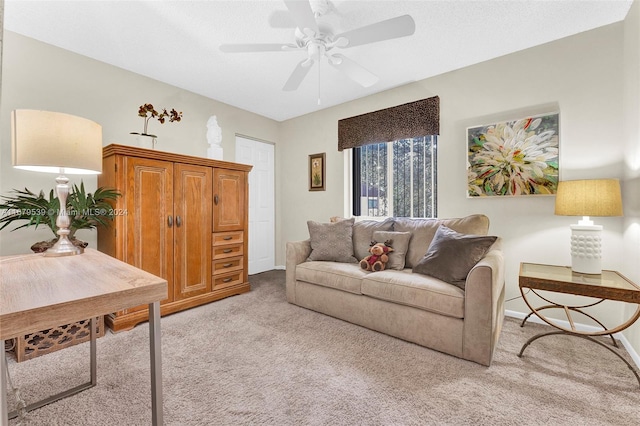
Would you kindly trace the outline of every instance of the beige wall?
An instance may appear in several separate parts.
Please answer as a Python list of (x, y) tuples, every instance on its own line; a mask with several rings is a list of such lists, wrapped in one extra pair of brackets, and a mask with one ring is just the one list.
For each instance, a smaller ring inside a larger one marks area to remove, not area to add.
[[(623, 163), (623, 43), (624, 25), (619, 23), (418, 82), (284, 122), (281, 127), (279, 152), (282, 176), (281, 197), (290, 208), (284, 209), (278, 218), (283, 225), (276, 264), (284, 264), (284, 242), (308, 238), (306, 220), (326, 221), (331, 216), (344, 214), (344, 154), (337, 152), (337, 120), (435, 95), (441, 96), (441, 133), (438, 144), (438, 217), (456, 217), (474, 213), (484, 213), (492, 219), (490, 232), (504, 238), (507, 287), (507, 299), (519, 296), (517, 277), (519, 263), (524, 261), (557, 264), (570, 264), (569, 244), (570, 226), (577, 218), (554, 216), (554, 197), (529, 197), (482, 199), (466, 199), (466, 127), (524, 115), (560, 110), (561, 179), (610, 177), (623, 178)], [(604, 225), (604, 267), (623, 271), (640, 262), (638, 251), (624, 264), (622, 253), (623, 218), (596, 218), (597, 223)], [(323, 192), (308, 192), (306, 180), (308, 154), (327, 152), (327, 190)], [(619, 321), (621, 313), (619, 307), (608, 307), (597, 313), (608, 321)], [(507, 303), (507, 309), (524, 312), (528, 310), (520, 299)]]
[[(627, 218), (596, 218), (597, 223), (604, 224), (604, 267), (621, 271), (640, 282), (638, 179), (640, 151), (637, 118), (639, 114), (638, 61), (639, 6), (637, 1), (626, 21), (455, 71), (280, 123), (10, 32), (5, 33), (0, 122), (0, 193), (5, 194), (13, 188), (52, 188), (54, 176), (15, 170), (10, 165), (9, 111), (18, 108), (40, 108), (80, 115), (101, 123), (104, 131), (104, 143), (132, 144), (130, 131), (141, 131), (143, 120), (135, 115), (142, 102), (184, 111), (184, 121), (162, 125), (152, 121), (150, 130), (159, 135), (159, 149), (201, 156), (206, 155), (206, 120), (215, 113), (223, 130), (224, 159), (233, 161), (235, 133), (276, 143), (276, 265), (283, 265), (285, 242), (308, 238), (306, 220), (326, 221), (330, 216), (345, 214), (345, 156), (337, 150), (337, 120), (435, 95), (441, 98), (441, 132), (438, 151), (438, 201), (440, 218), (482, 213), (491, 217), (491, 232), (504, 238), (508, 298), (518, 297), (517, 270), (520, 261), (569, 264), (569, 226), (576, 218), (553, 216), (554, 197), (526, 197), (502, 199), (466, 199), (466, 126), (555, 110), (561, 113), (561, 179), (622, 177)], [(48, 237), (47, 231), (22, 230), (15, 233), (0, 231), (0, 255), (26, 252), (31, 242)], [(327, 191), (308, 192), (308, 154), (327, 152)], [(616, 307), (599, 312), (607, 322), (620, 320), (623, 310)], [(518, 299), (507, 303), (507, 310), (526, 311), (526, 306)], [(640, 353), (640, 326), (629, 333)], [(95, 232), (80, 236), (95, 245)], [(95, 189), (95, 178), (84, 177), (90, 189)]]
[[(143, 118), (137, 116), (138, 106), (144, 103), (151, 103), (158, 108), (175, 108), (184, 114), (182, 122), (160, 124), (157, 120), (149, 122), (148, 132), (158, 135), (157, 149), (192, 155), (207, 156), (206, 122), (211, 115), (216, 115), (223, 132), (224, 160), (233, 161), (235, 156), (235, 134), (240, 134), (275, 143), (278, 138), (278, 122), (98, 61), (10, 32), (5, 32), (0, 118), (0, 193), (4, 195), (14, 188), (46, 189), (47, 194), (54, 186), (55, 175), (16, 170), (11, 167), (10, 111), (18, 108), (52, 110), (85, 117), (102, 124), (104, 145), (115, 143), (131, 145), (136, 143), (129, 132), (143, 132)], [(49, 230), (35, 231), (31, 229), (8, 232), (14, 225), (0, 232), (0, 255), (27, 252), (32, 243), (49, 237)], [(92, 192), (96, 186), (96, 178), (91, 176), (70, 176), (73, 182), (79, 183), (81, 178)], [(78, 236), (96, 247), (96, 231), (80, 231)], [(212, 80), (211, 84), (220, 84)]]

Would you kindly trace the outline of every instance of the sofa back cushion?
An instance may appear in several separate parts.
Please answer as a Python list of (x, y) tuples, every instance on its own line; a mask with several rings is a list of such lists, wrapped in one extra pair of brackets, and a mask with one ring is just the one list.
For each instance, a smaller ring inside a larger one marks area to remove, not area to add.
[(405, 259), (405, 268), (412, 268), (417, 265), (426, 253), (440, 224), (442, 224), (451, 229), (462, 234), (487, 235), (489, 227), (489, 218), (484, 215), (471, 215), (463, 218), (441, 219), (394, 218), (393, 230), (401, 232), (411, 232), (412, 236), (410, 240), (409, 245)]
[(393, 219), (389, 218), (383, 221), (366, 220), (353, 223), (353, 244), (354, 254), (358, 261), (363, 259), (370, 254), (369, 252), (370, 244), (374, 239), (372, 234), (376, 231), (391, 231), (393, 227)]

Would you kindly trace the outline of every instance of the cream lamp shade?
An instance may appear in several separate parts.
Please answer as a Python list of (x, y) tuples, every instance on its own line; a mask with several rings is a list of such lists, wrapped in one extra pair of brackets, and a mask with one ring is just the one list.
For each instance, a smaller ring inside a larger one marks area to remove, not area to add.
[(68, 239), (70, 222), (66, 209), (69, 188), (67, 174), (99, 174), (102, 170), (102, 127), (91, 120), (63, 113), (26, 109), (12, 111), (11, 118), (12, 163), (15, 168), (32, 171), (54, 173), (58, 173), (56, 191), (60, 205), (56, 220), (58, 241), (45, 252), (45, 256), (68, 256), (82, 253), (82, 248), (76, 246)]
[(622, 216), (623, 214), (620, 185), (618, 179), (600, 179), (596, 180), (583, 180), (561, 181), (558, 186), (556, 196), (555, 215), (578, 216)]
[(601, 235), (603, 227), (595, 224), (588, 217), (593, 216), (623, 216), (623, 210), (620, 186), (618, 179), (597, 179), (593, 180), (583, 180), (563, 181), (559, 182), (556, 195), (555, 215), (578, 216), (584, 217), (578, 224), (570, 226), (572, 232), (571, 241), (572, 271), (590, 274), (600, 274), (602, 270), (601, 263), (602, 254), (601, 245)]
[(102, 128), (99, 124), (84, 118), (62, 113), (46, 111), (22, 109), (13, 111), (11, 117), (12, 163), (14, 167), (26, 170), (54, 173), (60, 173), (62, 167), (65, 174), (99, 174), (102, 170)]

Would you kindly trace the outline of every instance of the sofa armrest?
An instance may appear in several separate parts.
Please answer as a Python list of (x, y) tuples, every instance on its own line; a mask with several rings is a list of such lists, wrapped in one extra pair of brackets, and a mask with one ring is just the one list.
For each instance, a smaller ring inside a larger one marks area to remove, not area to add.
[(469, 359), (484, 365), (490, 365), (501, 328), (504, 316), (504, 261), (501, 247), (502, 243), (500, 237), (485, 255), (474, 267), (470, 272), (466, 280), (465, 293), (463, 350), (464, 358)]
[(311, 253), (311, 248), (310, 239), (302, 241), (290, 242), (286, 242), (286, 293), (287, 301), (291, 303), (295, 303), (296, 266), (304, 262), (308, 258)]

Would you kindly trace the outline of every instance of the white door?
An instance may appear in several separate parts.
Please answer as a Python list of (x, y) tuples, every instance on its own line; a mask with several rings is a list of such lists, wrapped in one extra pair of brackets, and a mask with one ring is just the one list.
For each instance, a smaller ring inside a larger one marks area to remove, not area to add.
[(249, 175), (249, 244), (248, 274), (254, 274), (275, 269), (275, 226), (274, 165), (274, 145), (239, 136), (236, 136), (236, 162), (254, 166)]

